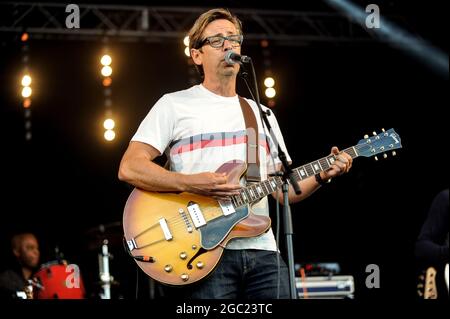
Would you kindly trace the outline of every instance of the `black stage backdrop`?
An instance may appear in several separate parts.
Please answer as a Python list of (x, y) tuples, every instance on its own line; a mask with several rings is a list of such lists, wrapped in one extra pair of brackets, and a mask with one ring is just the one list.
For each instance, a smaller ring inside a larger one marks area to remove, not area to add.
[[(414, 243), (434, 195), (448, 185), (447, 154), (448, 124), (443, 110), (448, 104), (447, 81), (427, 68), (423, 63), (399, 50), (380, 43), (350, 44), (343, 45), (324, 44), (295, 47), (269, 47), (278, 93), (273, 111), (277, 117), (293, 162), (297, 166), (327, 155), (334, 144), (342, 148), (356, 144), (364, 135), (393, 127), (401, 137), (403, 146), (397, 156), (376, 162), (372, 159), (358, 158), (349, 174), (335, 180), (308, 199), (292, 206), (295, 259), (296, 263), (315, 262), (339, 262), (343, 273), (355, 276), (356, 286), (355, 297), (359, 299), (404, 297), (412, 300), (416, 299), (417, 268), (413, 253)], [(29, 229), (39, 236), (43, 262), (52, 260), (55, 246), (59, 247), (69, 262), (78, 264), (90, 296), (97, 297), (99, 239), (95, 234), (100, 224), (120, 224), (107, 229), (114, 258), (111, 262), (111, 272), (120, 285), (113, 288), (113, 297), (135, 298), (137, 268), (122, 248), (120, 225), (123, 207), (131, 188), (116, 179), (119, 161), (139, 123), (162, 94), (186, 88), (190, 78), (182, 44), (128, 43), (111, 40), (109, 45), (114, 59), (112, 94), (113, 110), (117, 120), (117, 139), (112, 143), (105, 143), (102, 136), (103, 97), (98, 60), (101, 50), (101, 43), (86, 41), (30, 40), (30, 63), (33, 74), (32, 142), (25, 142), (23, 113), (18, 89), (21, 68), (20, 41), (2, 33), (0, 55), (0, 113), (2, 189), (1, 255), (7, 257), (11, 233)], [(403, 11), (396, 9), (409, 18), (429, 41), (448, 53), (441, 12), (417, 7)], [(381, 272), (381, 289), (366, 289), (364, 282), (368, 264), (378, 264)], [(259, 79), (264, 75), (263, 57), (259, 45), (243, 46), (244, 53), (253, 57)], [(139, 297), (146, 298), (154, 292), (145, 275), (139, 272)], [(250, 96), (242, 82), (238, 82), (238, 92), (244, 96)], [(240, 6), (237, 1), (227, 7)]]

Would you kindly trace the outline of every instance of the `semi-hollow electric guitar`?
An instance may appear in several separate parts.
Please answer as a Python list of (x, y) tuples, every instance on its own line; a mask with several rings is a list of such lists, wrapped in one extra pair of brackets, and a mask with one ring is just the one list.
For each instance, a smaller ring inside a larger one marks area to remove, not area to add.
[[(233, 238), (254, 237), (266, 232), (270, 228), (271, 222), (269, 217), (252, 214), (251, 205), (280, 188), (283, 182), (281, 177), (275, 176), (261, 182), (252, 184), (242, 188), (239, 195), (232, 196), (227, 200), (219, 201), (209, 197), (184, 192), (178, 193), (150, 192), (135, 188), (127, 200), (123, 215), (124, 238), (130, 254), (142, 270), (153, 279), (165, 284), (174, 285), (187, 285), (198, 281), (213, 271), (219, 262), (226, 244)], [(366, 136), (358, 144), (343, 151), (354, 158), (361, 156), (369, 157), (392, 150), (395, 156), (395, 150), (401, 148), (401, 140), (395, 130), (391, 129), (370, 137)], [(336, 159), (333, 154), (292, 170), (297, 180), (303, 180), (320, 172), (329, 169)], [(237, 184), (246, 171), (246, 163), (236, 160), (227, 162), (220, 166), (217, 172), (222, 173), (226, 172), (229, 176), (229, 182)]]

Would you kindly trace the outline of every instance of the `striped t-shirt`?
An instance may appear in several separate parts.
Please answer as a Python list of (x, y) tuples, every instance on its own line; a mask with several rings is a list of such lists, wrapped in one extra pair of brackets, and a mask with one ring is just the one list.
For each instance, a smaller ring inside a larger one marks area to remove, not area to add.
[[(246, 162), (245, 124), (238, 96), (230, 97), (219, 96), (213, 93), (200, 84), (184, 90), (166, 94), (159, 99), (141, 123), (132, 140), (142, 142), (151, 145), (162, 153), (166, 154), (170, 162), (170, 170), (187, 174), (216, 171), (224, 163), (236, 159)], [(257, 119), (259, 135), (259, 151), (261, 177), (264, 181), (280, 162), (277, 156), (277, 148), (272, 140), (268, 131), (263, 129), (256, 103), (247, 99)], [(259, 249), (276, 251), (276, 245), (273, 233), (271, 229), (266, 233), (257, 237), (233, 239), (225, 246), (230, 249)], [(275, 115), (271, 112), (268, 118), (277, 139), (290, 161)], [(269, 216), (267, 197), (252, 206), (253, 213)], [(273, 159), (269, 156), (271, 151)], [(268, 108), (262, 106), (265, 111)]]

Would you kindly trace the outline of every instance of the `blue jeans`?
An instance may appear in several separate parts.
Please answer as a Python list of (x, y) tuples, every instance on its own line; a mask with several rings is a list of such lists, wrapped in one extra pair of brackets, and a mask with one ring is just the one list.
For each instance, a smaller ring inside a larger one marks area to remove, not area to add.
[[(165, 296), (178, 298), (197, 299), (285, 299), (289, 298), (289, 285), (288, 270), (286, 265), (280, 255), (280, 272), (278, 279), (277, 259), (278, 253), (272, 251), (258, 250), (237, 250), (225, 249), (222, 258), (217, 267), (209, 276), (198, 283), (182, 287), (172, 287), (164, 286), (163, 291)], [(278, 280), (279, 278), (279, 292), (278, 289)]]

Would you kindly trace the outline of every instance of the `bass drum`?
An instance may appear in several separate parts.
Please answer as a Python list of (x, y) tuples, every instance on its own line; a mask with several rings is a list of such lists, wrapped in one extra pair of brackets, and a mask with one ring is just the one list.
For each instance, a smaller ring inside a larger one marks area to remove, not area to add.
[(53, 261), (43, 264), (35, 275), (35, 279), (40, 285), (40, 289), (35, 289), (34, 293), (36, 299), (85, 299), (85, 289), (83, 284), (78, 266), (74, 264), (69, 264), (64, 260), (59, 261)]

